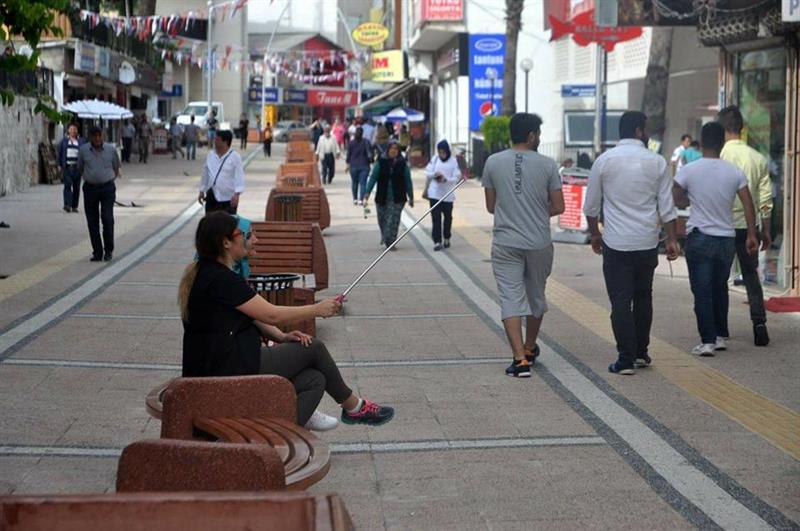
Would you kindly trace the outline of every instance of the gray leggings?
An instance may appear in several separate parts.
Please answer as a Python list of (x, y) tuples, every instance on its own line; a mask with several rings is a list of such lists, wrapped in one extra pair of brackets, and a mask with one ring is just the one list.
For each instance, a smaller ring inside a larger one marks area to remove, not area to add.
[(322, 341), (314, 339), (308, 348), (297, 342), (289, 342), (270, 347), (262, 347), (260, 373), (277, 375), (289, 379), (294, 386), (297, 394), (298, 425), (304, 426), (314, 412), (326, 391), (337, 403), (341, 404), (352, 395), (352, 391), (345, 383), (333, 359)]

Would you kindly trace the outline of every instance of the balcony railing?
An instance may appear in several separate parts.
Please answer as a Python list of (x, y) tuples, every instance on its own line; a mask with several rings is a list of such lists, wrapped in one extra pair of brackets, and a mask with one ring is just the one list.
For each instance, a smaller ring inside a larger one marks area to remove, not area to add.
[(12, 90), (16, 95), (29, 96), (33, 97), (45, 95), (49, 96), (53, 96), (53, 72), (45, 68), (37, 68), (33, 71), (21, 72), (9, 72), (0, 70), (0, 88)]

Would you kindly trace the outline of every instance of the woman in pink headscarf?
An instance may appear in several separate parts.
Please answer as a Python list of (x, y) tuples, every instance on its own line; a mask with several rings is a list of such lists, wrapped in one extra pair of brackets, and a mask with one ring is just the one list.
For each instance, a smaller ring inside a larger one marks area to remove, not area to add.
[(344, 138), (346, 133), (346, 129), (344, 125), (337, 116), (334, 124), (332, 128), (332, 133), (335, 138), (340, 150), (344, 150)]

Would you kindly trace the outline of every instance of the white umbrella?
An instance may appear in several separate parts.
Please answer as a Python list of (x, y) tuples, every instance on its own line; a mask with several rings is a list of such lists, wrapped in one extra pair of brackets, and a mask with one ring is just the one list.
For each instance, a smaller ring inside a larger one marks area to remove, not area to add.
[(126, 119), (133, 117), (133, 113), (127, 109), (118, 105), (108, 102), (95, 99), (93, 100), (81, 100), (68, 103), (63, 108), (64, 110), (75, 113), (81, 118), (116, 120)]
[(412, 122), (425, 121), (425, 114), (415, 109), (404, 107), (399, 107), (394, 109), (385, 115), (384, 119), (393, 122), (398, 122), (407, 121)]

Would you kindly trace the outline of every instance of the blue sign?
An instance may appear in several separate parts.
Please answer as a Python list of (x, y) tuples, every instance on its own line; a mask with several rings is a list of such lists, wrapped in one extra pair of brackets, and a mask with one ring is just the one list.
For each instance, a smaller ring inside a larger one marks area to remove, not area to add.
[(572, 85), (561, 85), (561, 97), (594, 97), (596, 93), (596, 86), (593, 84), (576, 84)]
[(307, 91), (300, 89), (284, 89), (284, 97), (283, 99), (284, 103), (296, 103), (305, 104), (307, 101)]
[[(279, 90), (275, 87), (267, 87), (263, 88), (264, 94), (264, 103), (277, 103), (279, 100)], [(262, 101), (262, 93), (261, 95), (262, 88), (256, 86), (248, 88), (248, 101), (259, 103)]]
[(504, 76), (505, 34), (470, 34), (469, 39), (469, 73), (470, 131), (478, 131), (485, 116), (498, 116), (502, 99)]
[(172, 84), (172, 90), (168, 92), (169, 91), (161, 91), (160, 97), (164, 98), (173, 97), (182, 97), (183, 93), (183, 89), (182, 84)]

